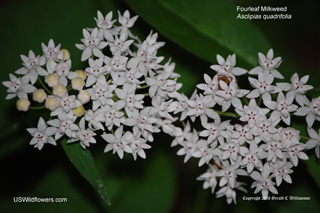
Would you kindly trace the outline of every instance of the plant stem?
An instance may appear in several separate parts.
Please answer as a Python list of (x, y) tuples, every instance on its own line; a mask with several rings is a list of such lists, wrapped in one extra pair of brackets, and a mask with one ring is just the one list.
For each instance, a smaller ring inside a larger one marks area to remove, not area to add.
[(216, 112), (220, 115), (223, 116), (236, 118), (240, 117), (238, 114), (230, 112), (224, 112), (217, 110), (213, 110)]
[(40, 77), (38, 77), (38, 80), (44, 89), (51, 95), (52, 95), (52, 93), (45, 85), (42, 81)]
[(40, 109), (44, 109), (46, 107), (44, 106), (31, 106), (28, 108), (32, 109), (36, 109), (34, 110)]

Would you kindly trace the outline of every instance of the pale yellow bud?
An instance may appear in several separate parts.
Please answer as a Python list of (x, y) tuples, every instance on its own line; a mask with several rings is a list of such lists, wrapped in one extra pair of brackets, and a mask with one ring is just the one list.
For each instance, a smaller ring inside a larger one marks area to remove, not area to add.
[(61, 50), (63, 53), (62, 61), (63, 59), (65, 61), (70, 59), (70, 52), (66, 49), (62, 49)]
[(78, 95), (79, 96), (77, 96), (81, 103), (84, 104), (90, 101), (90, 95), (88, 91), (86, 90), (81, 90)]
[(59, 80), (59, 76), (56, 74), (50, 74), (45, 77), (45, 82), (51, 87), (52, 87), (58, 84)]
[(77, 70), (74, 72), (78, 74), (78, 77), (83, 78), (81, 79), (85, 80), (87, 76), (85, 72), (82, 70)]
[(54, 111), (59, 105), (59, 100), (58, 102), (57, 98), (53, 97), (49, 97), (46, 99), (45, 106), (45, 107), (51, 110), (52, 111)]
[(66, 93), (67, 95), (67, 90), (65, 86), (62, 84), (58, 84), (54, 86), (53, 89), (53, 94), (59, 97), (63, 97)]
[(78, 108), (73, 109), (73, 114), (77, 116), (77, 117), (81, 117), (85, 112), (85, 110), (83, 106), (81, 105), (77, 107)]
[(82, 87), (83, 89), (85, 83), (83, 79), (79, 77), (75, 77), (77, 78), (72, 79), (72, 88), (76, 90), (80, 90), (78, 91), (82, 90)]
[(33, 93), (33, 100), (40, 103), (44, 102), (44, 101), (47, 97), (47, 96), (46, 92), (42, 89), (38, 89), (39, 90), (35, 90)]
[(28, 99), (22, 98), (20, 99), (16, 102), (17, 109), (20, 111), (28, 111), (30, 105), (30, 101), (26, 100)]

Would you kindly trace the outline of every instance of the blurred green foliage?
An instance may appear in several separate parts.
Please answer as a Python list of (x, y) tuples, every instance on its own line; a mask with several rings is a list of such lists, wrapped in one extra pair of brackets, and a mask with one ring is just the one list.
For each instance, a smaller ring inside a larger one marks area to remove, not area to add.
[[(95, 26), (94, 18), (98, 9), (104, 14), (110, 11), (123, 11), (128, 9), (140, 16), (133, 31), (142, 39), (146, 37), (152, 29), (160, 34), (159, 39), (167, 43), (158, 53), (176, 62), (176, 72), (181, 74), (180, 80), (183, 84), (182, 92), (190, 95), (196, 84), (202, 81), (202, 74), (211, 72), (209, 66), (215, 62), (216, 53), (225, 56), (236, 52), (239, 66), (250, 69), (257, 65), (257, 51), (265, 52), (272, 47), (277, 55), (282, 55), (283, 62), (279, 70), (288, 78), (296, 71), (300, 75), (311, 74), (310, 83), (319, 88), (319, 27), (319, 19), (313, 1), (280, 1), (270, 0), (268, 4), (277, 6), (288, 5), (289, 11), (293, 16), (293, 20), (262, 21), (236, 20), (236, 5), (250, 6), (261, 5), (261, 0), (207, 1), (183, 0), (157, 0), (153, 1), (133, 0), (118, 1), (114, 0), (74, 0), (64, 1), (32, 0), (26, 1), (18, 0), (0, 2), (0, 14), (2, 30), (0, 37), (2, 42), (0, 55), (1, 63), (0, 82), (7, 80), (9, 74), (21, 67), (20, 53), (26, 55), (30, 48), (40, 55), (42, 42), (47, 43), (51, 37), (71, 52), (72, 69), (83, 69), (87, 65), (80, 62), (81, 51), (77, 50), (74, 44), (79, 42), (82, 37), (82, 28)], [(15, 108), (15, 100), (4, 101), (6, 91), (3, 86), (0, 92), (2, 100), (0, 106), (0, 159), (1, 177), (0, 212), (136, 212), (231, 212), (299, 212), (303, 211), (320, 212), (319, 202), (320, 197), (319, 190), (319, 160), (313, 158), (305, 164), (301, 163), (292, 176), (293, 184), (282, 184), (278, 191), (280, 195), (305, 196), (311, 197), (311, 201), (267, 201), (263, 202), (243, 201), (241, 192), (237, 196), (238, 205), (227, 205), (224, 199), (217, 199), (207, 190), (202, 190), (202, 183), (195, 180), (206, 168), (197, 168), (197, 162), (191, 161), (184, 165), (182, 157), (176, 157), (177, 148), (170, 148), (171, 138), (160, 134), (156, 135), (156, 140), (148, 151), (146, 160), (139, 159), (135, 162), (128, 155), (121, 161), (117, 156), (110, 153), (103, 154), (104, 142), (102, 141), (90, 149), (112, 204), (107, 207), (97, 193), (71, 164), (60, 145), (56, 148), (47, 146), (40, 152), (28, 145), (30, 138), (25, 129), (36, 125), (39, 114), (17, 112)], [(67, 197), (68, 203), (14, 203), (12, 198), (21, 196), (34, 197)], [(300, 131), (305, 133), (305, 124), (295, 124)], [(248, 196), (253, 196), (253, 191), (249, 190)], [(313, 150), (308, 153), (314, 155)]]

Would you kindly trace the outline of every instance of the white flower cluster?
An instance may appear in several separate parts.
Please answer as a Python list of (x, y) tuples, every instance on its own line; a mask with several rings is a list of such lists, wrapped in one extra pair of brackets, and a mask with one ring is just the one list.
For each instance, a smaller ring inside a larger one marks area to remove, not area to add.
[[(24, 67), (15, 72), (24, 76), (18, 78), (10, 73), (10, 81), (2, 82), (8, 89), (8, 99), (18, 96), (17, 106), (19, 110), (25, 111), (36, 108), (46, 108), (50, 110), (50, 118), (47, 122), (41, 117), (38, 123), (38, 127), (27, 129), (33, 138), (29, 144), (41, 150), (46, 143), (56, 145), (56, 141), (65, 136), (69, 144), (78, 141), (83, 148), (89, 147), (91, 143), (96, 143), (95, 135), (100, 135), (107, 143), (104, 152), (114, 151), (123, 159), (124, 152), (131, 153), (135, 160), (139, 155), (142, 159), (146, 157), (144, 150), (150, 148), (147, 142), (153, 142), (153, 133), (160, 132), (160, 128), (166, 128), (167, 120), (172, 117), (167, 113), (173, 111), (170, 107), (170, 95), (174, 94), (182, 85), (176, 82), (179, 75), (174, 72), (175, 64), (169, 61), (165, 64), (160, 64), (165, 57), (157, 56), (158, 49), (163, 46), (164, 42), (157, 42), (158, 33), (152, 33), (142, 42), (131, 33), (130, 29), (134, 24), (138, 17), (130, 17), (129, 11), (125, 11), (123, 15), (118, 12), (118, 27), (112, 18), (113, 14), (109, 12), (105, 17), (98, 10), (96, 21), (97, 27), (90, 29), (83, 29), (83, 35), (82, 44), (76, 44), (77, 48), (83, 51), (81, 58), (82, 62), (88, 60), (89, 66), (83, 71), (71, 71), (71, 65), (70, 54), (65, 50), (60, 50), (60, 44), (56, 47), (52, 39), (47, 46), (42, 43), (43, 55), (36, 57), (31, 50), (28, 57), (21, 55)], [(45, 105), (35, 106), (30, 106), (29, 96), (32, 92), (34, 101)], [(42, 86), (41, 90), (35, 87)]]
[[(269, 49), (267, 56), (259, 53), (259, 66), (249, 72), (236, 66), (236, 58), (235, 54), (228, 56), (226, 60), (217, 54), (218, 65), (210, 66), (217, 73), (212, 77), (204, 73), (204, 83), (198, 84), (197, 88), (200, 92), (196, 90), (189, 100), (181, 94), (172, 104), (178, 106), (175, 113), (182, 112), (180, 118), (185, 128), (175, 127), (171, 133), (174, 137), (172, 146), (178, 145), (182, 146), (176, 154), (185, 156), (184, 161), (188, 161), (191, 157), (199, 158), (199, 166), (208, 165), (209, 169), (197, 179), (204, 181), (203, 188), (211, 188), (212, 193), (216, 192), (217, 197), (225, 196), (229, 204), (236, 201), (236, 190), (246, 191), (243, 183), (239, 181), (241, 176), (248, 176), (253, 179), (251, 188), (255, 188), (254, 194), (261, 191), (263, 197), (267, 197), (269, 192), (277, 194), (277, 188), (284, 181), (291, 183), (292, 167), (297, 166), (300, 159), (307, 161), (308, 157), (304, 152), (306, 148), (316, 148), (316, 153), (319, 158), (320, 135), (312, 129), (315, 120), (320, 120), (320, 97), (310, 102), (304, 94), (313, 87), (306, 84), (309, 76), (305, 76), (300, 79), (297, 74), (292, 75), (291, 83), (274, 83), (279, 79), (283, 79), (282, 75), (276, 70), (282, 61), (280, 57), (273, 58), (273, 50)], [(309, 134), (311, 138), (307, 143), (301, 142), (300, 131), (290, 126), (293, 115), (298, 116), (306, 116)], [(246, 80), (242, 75), (251, 74), (248, 78), (248, 88), (240, 89), (239, 83)]]

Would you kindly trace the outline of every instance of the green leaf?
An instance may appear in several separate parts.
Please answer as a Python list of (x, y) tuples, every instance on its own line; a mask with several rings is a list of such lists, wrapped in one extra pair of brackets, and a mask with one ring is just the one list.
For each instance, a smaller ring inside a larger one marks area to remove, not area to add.
[(99, 172), (96, 166), (93, 158), (90, 151), (86, 149), (87, 150), (82, 149), (79, 144), (67, 144), (66, 140), (62, 140), (62, 146), (64, 150), (71, 162), (74, 166), (80, 173), (97, 191), (100, 195), (103, 200), (106, 204), (111, 205), (107, 192), (105, 188)]
[(257, 64), (257, 54), (260, 50), (266, 52), (270, 47), (266, 38), (252, 22), (236, 19), (237, 15), (236, 6), (227, 1), (215, 0), (210, 1), (204, 0), (193, 1), (179, 0), (157, 0), (153, 1), (135, 0), (125, 0), (129, 6), (139, 14), (143, 18), (163, 34), (191, 52), (213, 63), (216, 63), (216, 54), (218, 53), (225, 56), (232, 53), (236, 53), (238, 58), (241, 61), (253, 66)]

